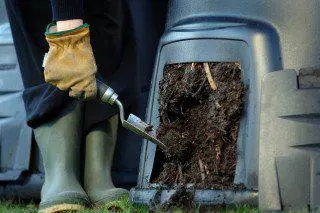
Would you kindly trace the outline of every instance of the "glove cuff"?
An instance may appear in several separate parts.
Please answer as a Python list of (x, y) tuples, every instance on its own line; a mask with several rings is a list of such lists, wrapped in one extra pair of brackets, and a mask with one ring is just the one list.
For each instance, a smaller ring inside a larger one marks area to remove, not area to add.
[(45, 33), (45, 36), (58, 36), (56, 37), (63, 36), (77, 33), (78, 32), (83, 31), (83, 29), (87, 29), (89, 28), (89, 24), (85, 23), (82, 25), (76, 28), (64, 31), (61, 31), (57, 32), (56, 28), (56, 24), (57, 23), (53, 22), (47, 25)]

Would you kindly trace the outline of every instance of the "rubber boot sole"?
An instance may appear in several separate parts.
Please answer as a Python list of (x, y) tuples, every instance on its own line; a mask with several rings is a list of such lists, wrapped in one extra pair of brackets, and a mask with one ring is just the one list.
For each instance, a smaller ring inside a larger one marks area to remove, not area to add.
[(54, 197), (52, 201), (42, 203), (42, 201), (39, 205), (39, 211), (37, 212), (46, 213), (50, 213), (66, 211), (73, 211), (82, 210), (88, 207), (91, 207), (92, 205), (89, 200), (85, 197), (76, 196), (75, 194), (67, 194), (69, 195), (60, 196), (59, 199), (54, 199)]
[(42, 213), (54, 213), (66, 211), (76, 211), (83, 210), (87, 207), (86, 206), (78, 204), (58, 204), (56, 205), (42, 209), (41, 209), (37, 212)]

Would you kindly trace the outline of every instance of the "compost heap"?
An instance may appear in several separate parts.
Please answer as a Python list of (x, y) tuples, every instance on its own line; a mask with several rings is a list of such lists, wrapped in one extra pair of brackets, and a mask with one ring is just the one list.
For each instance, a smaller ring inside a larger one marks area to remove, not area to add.
[[(205, 68), (205, 63), (170, 64), (165, 67), (163, 79), (160, 81), (159, 96), (159, 116), (160, 122), (157, 131), (157, 138), (161, 140), (168, 148), (165, 152), (165, 157), (159, 174), (155, 177), (154, 182), (171, 185), (193, 183), (198, 188), (225, 189), (234, 189), (239, 186), (233, 184), (236, 166), (236, 144), (243, 102), (243, 98), (245, 89), (241, 79), (241, 69), (239, 63), (231, 63), (208, 63), (210, 70)], [(210, 76), (214, 82), (209, 83)]]

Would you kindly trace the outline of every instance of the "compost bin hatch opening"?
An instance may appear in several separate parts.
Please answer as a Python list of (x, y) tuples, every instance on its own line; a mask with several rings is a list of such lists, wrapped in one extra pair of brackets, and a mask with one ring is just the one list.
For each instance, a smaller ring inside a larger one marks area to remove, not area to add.
[(157, 130), (157, 138), (163, 142), (168, 148), (166, 151), (157, 150), (152, 173), (151, 182), (168, 185), (185, 184), (193, 183), (196, 188), (225, 189), (232, 189), (243, 188), (243, 186), (234, 184), (234, 180), (237, 160), (237, 141), (245, 91), (245, 87), (242, 81), (241, 65), (237, 62), (218, 62), (198, 63), (189, 63), (169, 64), (165, 66), (162, 78), (159, 83), (159, 93), (158, 104), (159, 124)]

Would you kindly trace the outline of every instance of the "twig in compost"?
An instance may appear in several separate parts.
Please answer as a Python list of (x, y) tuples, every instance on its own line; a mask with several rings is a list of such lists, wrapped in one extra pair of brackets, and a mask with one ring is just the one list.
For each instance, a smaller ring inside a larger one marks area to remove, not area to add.
[(204, 68), (206, 73), (206, 76), (210, 85), (210, 86), (214, 91), (218, 88), (217, 87), (214, 81), (211, 73), (210, 68), (208, 64), (209, 63), (203, 63)]
[(178, 167), (180, 178), (180, 182), (183, 182), (183, 179), (182, 168), (180, 164)]
[(218, 171), (218, 166), (220, 165), (221, 161), (221, 148), (218, 143), (215, 147), (216, 157), (215, 155), (216, 161), (216, 171)]
[(178, 179), (179, 175), (178, 173), (176, 174), (175, 183), (177, 184), (178, 183)]
[(238, 68), (236, 69), (241, 69), (241, 64), (239, 62), (235, 62), (234, 65)]
[(191, 67), (189, 68), (193, 71), (194, 71), (195, 65), (194, 61), (192, 64), (191, 62)]
[(178, 165), (178, 173), (176, 174), (175, 183), (179, 183), (183, 182), (183, 178), (182, 169), (181, 165)]
[(201, 90), (205, 84), (206, 80), (206, 78), (204, 78), (204, 79), (200, 86), (196, 92), (192, 94), (192, 97), (195, 97)]
[(206, 174), (209, 175), (209, 173), (210, 173), (206, 164), (205, 163), (204, 167)]
[(218, 109), (222, 108), (221, 107), (220, 103), (217, 101), (215, 101), (215, 104)]
[(182, 105), (183, 107), (183, 101), (180, 106), (180, 111), (182, 115), (184, 115)]
[(203, 163), (201, 159), (198, 160), (199, 164), (200, 172), (202, 181), (204, 181), (204, 180), (206, 176), (205, 171)]

